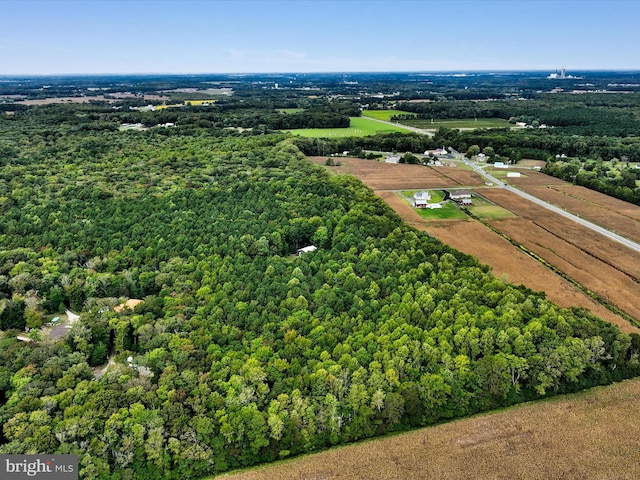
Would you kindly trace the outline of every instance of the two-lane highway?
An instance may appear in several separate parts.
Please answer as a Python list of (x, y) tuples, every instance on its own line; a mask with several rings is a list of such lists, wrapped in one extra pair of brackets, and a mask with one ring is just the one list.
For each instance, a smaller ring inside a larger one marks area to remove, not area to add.
[(538, 205), (573, 221), (583, 226), (599, 233), (635, 251), (640, 252), (640, 244), (619, 235), (585, 219), (527, 193), (503, 182), (489, 173), (485, 172), (483, 168), (475, 164), (458, 152), (452, 151), (458, 160), (463, 162), (484, 178), (496, 185), (520, 196)]

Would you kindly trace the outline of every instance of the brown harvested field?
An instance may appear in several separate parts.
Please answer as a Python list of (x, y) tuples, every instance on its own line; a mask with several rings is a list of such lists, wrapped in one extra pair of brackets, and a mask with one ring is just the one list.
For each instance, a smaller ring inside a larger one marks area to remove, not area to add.
[(520, 171), (524, 176), (517, 178), (510, 178), (509, 182), (518, 187), (530, 185), (556, 185), (567, 184), (564, 181), (539, 172), (534, 170), (526, 170), (524, 171), (516, 169), (509, 169), (515, 171)]
[(535, 479), (598, 480), (640, 479), (640, 454), (638, 448), (640, 422), (631, 420), (640, 416), (640, 378), (618, 384), (513, 407), (499, 412), (477, 416), (373, 441), (368, 441), (241, 472), (215, 477), (227, 480), (297, 480), (422, 479), (429, 480), (478, 479), (531, 480)]
[(462, 186), (472, 187), (477, 186), (484, 186), (484, 180), (476, 173), (470, 170), (466, 170), (456, 167), (432, 167), (433, 170), (450, 179)]
[(618, 326), (626, 333), (640, 333), (640, 329), (636, 328), (623, 318), (607, 309), (579, 290), (572, 284), (514, 246), (505, 239), (477, 221), (469, 220), (444, 220), (434, 221), (426, 220), (395, 193), (386, 191), (375, 193), (387, 202), (408, 224), (419, 230), (425, 231), (446, 244), (462, 252), (475, 256), (482, 263), (489, 265), (496, 276), (500, 277), (505, 276), (511, 284), (522, 284), (535, 291), (544, 291), (550, 300), (562, 307), (574, 306), (587, 308), (595, 315)]
[(640, 207), (579, 186), (568, 184), (545, 186), (526, 186), (522, 188), (524, 191), (555, 205), (559, 206), (592, 222), (604, 227), (636, 242), (640, 242)]
[(541, 257), (549, 263), (575, 280), (633, 317), (640, 321), (640, 304), (636, 301), (640, 296), (640, 254), (629, 249), (603, 236), (549, 211), (541, 208), (510, 192), (500, 189), (485, 189), (482, 195), (517, 214), (520, 218), (502, 219), (489, 222), (496, 228)]
[[(341, 157), (334, 160), (341, 162), (341, 167), (330, 167), (334, 173), (349, 174), (356, 176), (372, 189), (377, 190), (440, 188), (467, 186), (474, 176), (478, 178), (475, 184), (482, 184), (482, 181), (478, 175), (470, 171), (460, 170), (453, 167), (436, 169), (419, 165), (397, 164), (390, 164), (373, 160), (366, 160), (355, 158), (345, 158)], [(325, 166), (326, 156), (309, 157), (314, 163)]]
[(516, 167), (528, 168), (537, 167), (541, 167), (541, 168), (545, 166), (546, 162), (542, 160), (526, 159), (521, 159), (523, 160), (518, 161)]

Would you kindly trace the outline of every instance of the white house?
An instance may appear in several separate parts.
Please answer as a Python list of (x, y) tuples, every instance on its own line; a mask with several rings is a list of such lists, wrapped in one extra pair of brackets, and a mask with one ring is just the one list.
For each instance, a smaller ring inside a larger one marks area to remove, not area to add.
[(418, 192), (413, 195), (414, 199), (414, 206), (417, 208), (426, 208), (431, 197), (429, 193), (425, 191), (422, 191)]
[(448, 155), (449, 152), (444, 147), (440, 149), (438, 149), (435, 151), (435, 155), (439, 156), (441, 155), (443, 156)]

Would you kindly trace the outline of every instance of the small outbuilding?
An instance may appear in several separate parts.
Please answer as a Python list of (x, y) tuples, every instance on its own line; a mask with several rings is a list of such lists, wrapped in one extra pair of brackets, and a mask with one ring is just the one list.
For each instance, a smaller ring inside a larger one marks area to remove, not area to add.
[(317, 248), (317, 247), (313, 245), (311, 245), (299, 249), (296, 251), (296, 255), (299, 256), (303, 255), (303, 254), (312, 252), (318, 249)]

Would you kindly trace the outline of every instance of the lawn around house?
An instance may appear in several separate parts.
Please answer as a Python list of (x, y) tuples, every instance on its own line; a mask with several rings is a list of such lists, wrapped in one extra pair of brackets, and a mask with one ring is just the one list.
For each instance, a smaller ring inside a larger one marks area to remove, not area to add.
[(442, 204), (442, 208), (436, 209), (420, 208), (416, 210), (418, 214), (422, 217), (426, 219), (462, 219), (466, 217), (466, 214), (455, 204), (451, 202), (446, 202)]
[(291, 114), (300, 113), (304, 111), (306, 109), (302, 108), (280, 108), (276, 110), (278, 111), (278, 112), (286, 114)]
[(346, 128), (324, 128), (300, 129), (282, 130), (293, 134), (313, 138), (330, 138), (353, 137), (360, 137), (374, 135), (380, 133), (387, 133), (398, 132), (409, 133), (409, 130), (399, 126), (386, 125), (368, 118), (358, 117), (350, 117), (350, 127)]
[[(444, 199), (444, 192), (441, 190), (437, 190), (423, 189), (430, 194), (431, 198), (427, 203), (441, 203)], [(421, 190), (405, 190), (401, 192), (405, 197), (409, 198), (413, 198), (413, 195)]]

